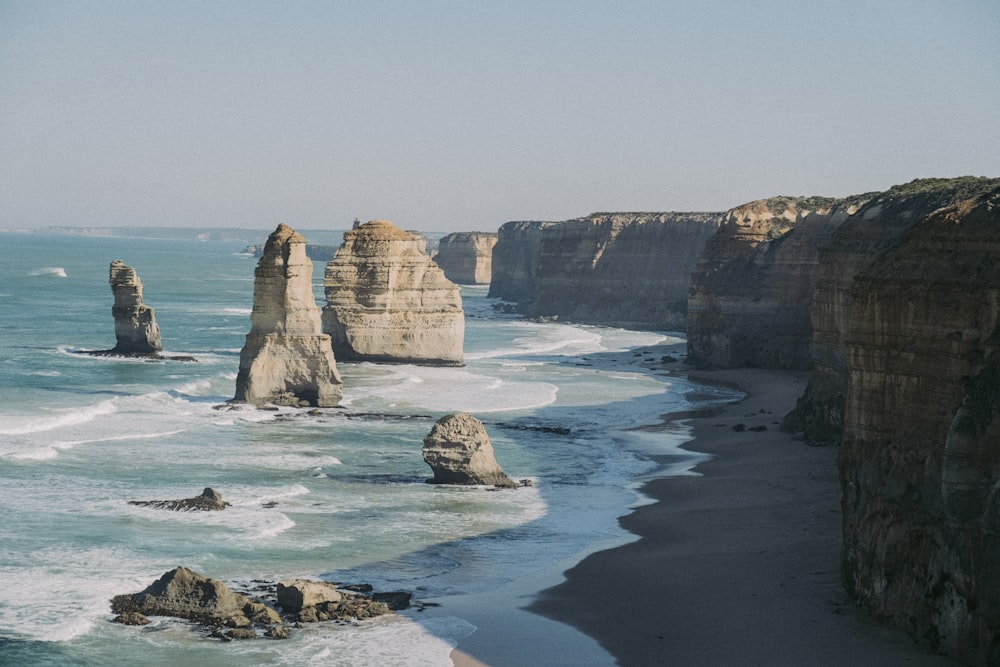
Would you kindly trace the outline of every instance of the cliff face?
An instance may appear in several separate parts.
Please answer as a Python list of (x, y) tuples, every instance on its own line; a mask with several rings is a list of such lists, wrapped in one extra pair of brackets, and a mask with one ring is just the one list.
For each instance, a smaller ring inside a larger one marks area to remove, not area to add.
[(848, 379), (847, 353), (845, 338), (853, 306), (852, 293), (855, 277), (888, 250), (898, 245), (911, 229), (934, 210), (975, 196), (990, 180), (967, 177), (954, 179), (922, 179), (879, 193), (873, 193), (854, 198), (865, 202), (831, 234), (829, 241), (820, 249), (810, 314), (813, 329), (812, 356), (814, 367), (808, 388), (795, 409), (786, 419), (783, 429), (793, 431), (804, 431), (806, 438), (822, 442), (838, 442), (841, 436)]
[[(607, 324), (634, 328), (683, 329), (686, 300), (691, 271), (706, 241), (717, 228), (719, 215), (710, 213), (606, 213), (558, 223), (510, 223), (501, 227), (500, 238), (494, 253), (494, 283), (502, 282), (490, 295), (519, 301), (519, 309), (532, 317), (555, 317), (580, 322)], [(521, 236), (511, 265), (501, 245), (512, 232)]]
[(450, 233), (441, 239), (434, 260), (442, 270), (448, 280), (458, 284), (487, 284), (491, 283), (493, 249), (497, 241), (497, 233), (473, 232)]
[(687, 318), (688, 358), (690, 362), (718, 367), (756, 367), (778, 369), (805, 369), (812, 366), (810, 309), (818, 264), (818, 249), (860, 204), (859, 199), (839, 200), (818, 197), (806, 198), (776, 197), (747, 203), (727, 212), (718, 231), (708, 242), (691, 278)]
[(126, 265), (120, 260), (115, 260), (110, 263), (109, 280), (114, 298), (112, 310), (115, 325), (116, 345), (110, 352), (114, 354), (133, 355), (144, 355), (155, 354), (162, 349), (160, 332), (152, 308), (143, 304), (142, 295), (143, 286), (134, 268)]
[(513, 221), (503, 224), (498, 230), (497, 241), (493, 248), (492, 273), (488, 298), (496, 298), (511, 302), (526, 303), (532, 300), (535, 294), (535, 277), (543, 230), (559, 223), (536, 221)]
[(425, 240), (418, 235), (401, 230), (388, 221), (374, 220), (344, 233), (344, 241), (331, 262), (327, 264), (325, 276), (326, 305), (323, 310), (323, 330), (330, 335), (335, 355), (340, 359), (459, 365), (463, 364), (464, 317), (459, 290), (425, 252)]
[(255, 271), (253, 307), (251, 315), (251, 329), (241, 353), (234, 401), (262, 405), (268, 403), (297, 406), (337, 406), (342, 396), (342, 382), (337, 371), (328, 336), (321, 333), (319, 310), (314, 301), (311, 284), (312, 264), (306, 255), (304, 237), (282, 223), (269, 237)]
[[(844, 532), (843, 572), (846, 586), (881, 619), (905, 630), (931, 648), (975, 665), (1000, 665), (1000, 181), (952, 184), (947, 198), (960, 201), (927, 216), (923, 213), (943, 196), (941, 186), (932, 193), (885, 195), (861, 212), (852, 232), (845, 223), (838, 233), (850, 234), (830, 254), (837, 260), (845, 245), (853, 251), (846, 266), (857, 266), (866, 236), (856, 236), (881, 224), (895, 243), (855, 278), (851, 295), (827, 296), (821, 314), (838, 314), (847, 380), (840, 465), (843, 490)], [(848, 303), (848, 312), (830, 310), (833, 305)], [(963, 195), (978, 190), (979, 194), (967, 200)]]

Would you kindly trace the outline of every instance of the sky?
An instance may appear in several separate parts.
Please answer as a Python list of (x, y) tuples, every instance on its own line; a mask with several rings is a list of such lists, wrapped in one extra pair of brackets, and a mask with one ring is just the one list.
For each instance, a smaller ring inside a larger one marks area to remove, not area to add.
[(921, 177), (1000, 176), (1000, 0), (744, 0), (406, 2), (102, 1), (0, 0), (0, 229), (64, 226), (274, 227), (279, 221), (303, 229), (346, 229), (354, 219), (389, 219), (404, 228), (426, 231), (492, 231), (508, 220), (565, 220), (598, 211), (720, 211), (754, 199), (778, 195), (847, 195), (883, 189)]

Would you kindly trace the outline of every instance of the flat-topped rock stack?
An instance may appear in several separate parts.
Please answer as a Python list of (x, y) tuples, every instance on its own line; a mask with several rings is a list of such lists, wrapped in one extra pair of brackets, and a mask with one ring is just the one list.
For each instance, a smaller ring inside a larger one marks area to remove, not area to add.
[(459, 232), (446, 235), (440, 240), (437, 252), (434, 256), (434, 260), (442, 269), (446, 277), (454, 283), (466, 285), (487, 284), (491, 283), (493, 249), (497, 241), (497, 233), (475, 232)]
[(322, 317), (323, 331), (330, 336), (334, 353), (338, 359), (443, 365), (459, 365), (463, 364), (464, 316), (459, 288), (447, 279), (439, 266), (427, 255), (423, 238), (383, 220), (373, 220), (346, 232), (343, 243), (325, 270), (326, 305)]
[(311, 282), (312, 264), (305, 252), (305, 238), (282, 223), (269, 237), (255, 271), (253, 307), (251, 315), (251, 329), (241, 353), (234, 401), (251, 403), (258, 406), (269, 403), (280, 405), (328, 407), (337, 406), (342, 396), (342, 382), (338, 372), (328, 336), (321, 331), (320, 312), (314, 301)]

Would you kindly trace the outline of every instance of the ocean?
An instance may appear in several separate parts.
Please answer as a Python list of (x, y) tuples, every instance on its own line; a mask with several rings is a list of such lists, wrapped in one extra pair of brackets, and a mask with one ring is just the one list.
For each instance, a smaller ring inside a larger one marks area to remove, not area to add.
[[(239, 353), (249, 327), (255, 260), (243, 248), (267, 239), (264, 231), (244, 238), (86, 236), (76, 234), (2, 233), (6, 256), (0, 274), (0, 664), (51, 666), (141, 663), (145, 665), (450, 665), (449, 652), (458, 640), (477, 630), (467, 619), (449, 613), (450, 601), (495, 590), (582, 556), (599, 545), (630, 540), (615, 520), (644, 501), (637, 488), (653, 475), (688, 474), (701, 457), (683, 450), (685, 429), (641, 430), (665, 414), (735, 399), (731, 390), (697, 385), (669, 372), (657, 355), (684, 348), (680, 334), (520, 320), (494, 311), (483, 287), (462, 287), (466, 322), (464, 368), (338, 363), (344, 382), (343, 407), (312, 414), (307, 410), (220, 409), (234, 393)], [(431, 615), (415, 609), (354, 625), (316, 625), (293, 632), (291, 639), (223, 643), (205, 638), (181, 620), (157, 619), (147, 627), (111, 624), (110, 597), (141, 590), (179, 564), (239, 588), (256, 581), (307, 577), (413, 592), (414, 599), (439, 605)], [(438, 417), (462, 409), (484, 421), (500, 465), (514, 479), (529, 479), (533, 485), (502, 492), (426, 484), (431, 471), (421, 459), (422, 440)], [(165, 354), (190, 355), (198, 362), (126, 360), (77, 354), (115, 346), (107, 266), (117, 258), (136, 269), (161, 330)], [(132, 504), (128, 501), (191, 498), (209, 486), (233, 505), (222, 512), (175, 512)], [(313, 264), (317, 305), (322, 306), (323, 264)]]

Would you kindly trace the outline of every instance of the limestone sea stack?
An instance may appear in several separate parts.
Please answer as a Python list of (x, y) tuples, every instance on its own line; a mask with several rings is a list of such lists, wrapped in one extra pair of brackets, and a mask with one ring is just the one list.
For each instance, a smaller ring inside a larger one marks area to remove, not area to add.
[(335, 356), (341, 360), (457, 365), (463, 364), (464, 316), (459, 288), (447, 279), (441, 269), (426, 253), (424, 239), (417, 234), (402, 230), (388, 221), (372, 220), (344, 233), (344, 242), (326, 268), (325, 277), (326, 304), (322, 315), (323, 331), (330, 336)]
[(494, 451), (484, 426), (480, 420), (468, 413), (459, 412), (448, 415), (438, 420), (428, 435), (424, 438), (423, 457), (434, 473), (433, 483), (476, 485), (490, 485), (506, 488), (514, 488), (519, 486), (505, 474), (495, 460)]
[(466, 285), (491, 283), (493, 249), (497, 241), (497, 233), (475, 232), (460, 232), (446, 235), (440, 240), (437, 252), (434, 256), (434, 260), (441, 268), (448, 279), (454, 283)]
[(561, 223), (544, 221), (512, 221), (503, 224), (498, 230), (496, 243), (493, 249), (490, 286), (488, 297), (517, 303), (525, 307), (534, 299), (537, 268), (543, 232), (546, 228)]
[(143, 286), (134, 268), (126, 265), (120, 260), (113, 260), (110, 266), (110, 283), (114, 298), (112, 310), (115, 325), (116, 345), (110, 352), (114, 354), (129, 355), (154, 355), (162, 349), (160, 331), (156, 322), (153, 308), (143, 304), (142, 294)]
[(306, 255), (304, 237), (282, 223), (269, 237), (255, 271), (253, 306), (251, 317), (251, 329), (241, 353), (234, 402), (246, 402), (259, 406), (269, 403), (279, 405), (329, 407), (336, 406), (342, 397), (342, 384), (331, 348), (329, 336), (322, 333), (319, 307), (315, 304), (312, 289), (312, 263)]

